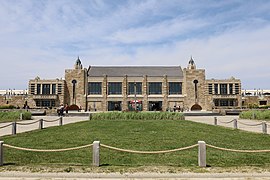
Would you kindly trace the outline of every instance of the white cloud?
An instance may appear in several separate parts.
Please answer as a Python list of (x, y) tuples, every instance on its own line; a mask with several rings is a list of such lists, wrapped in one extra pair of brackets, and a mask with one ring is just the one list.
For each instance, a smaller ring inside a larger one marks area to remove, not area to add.
[(269, 51), (270, 27), (269, 23), (270, 15), (270, 2), (260, 1), (247, 1), (243, 2), (227, 1), (199, 1), (157, 0), (104, 1), (100, 0), (92, 1), (71, 1), (67, 0), (49, 1), (15, 1), (1, 0), (0, 5), (0, 37), (1, 67), (0, 76), (5, 78), (0, 79), (0, 89), (13, 88), (27, 88), (28, 80), (38, 75), (42, 78), (51, 78), (62, 77), (66, 68), (72, 68), (77, 56), (81, 57), (84, 66), (93, 65), (180, 65), (184, 68), (192, 54), (198, 67), (205, 68), (208, 78), (227, 78), (234, 76), (242, 79), (244, 87), (264, 87), (269, 89), (269, 85), (261, 82), (267, 82), (269, 78)]

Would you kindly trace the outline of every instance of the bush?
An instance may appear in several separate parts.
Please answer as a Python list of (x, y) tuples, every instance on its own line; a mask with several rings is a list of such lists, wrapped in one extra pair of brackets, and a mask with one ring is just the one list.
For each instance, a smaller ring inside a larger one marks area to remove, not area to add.
[(247, 111), (241, 112), (239, 117), (243, 119), (253, 119), (266, 120), (270, 120), (270, 110), (263, 110), (257, 111), (259, 110), (255, 110), (251, 111)]
[(96, 120), (184, 120), (185, 118), (183, 114), (182, 113), (174, 112), (105, 112), (101, 113), (94, 113), (91, 115), (91, 119)]
[(15, 109), (16, 107), (12, 105), (2, 105), (1, 107), (0, 105), (0, 109)]
[(12, 111), (8, 112), (0, 112), (0, 120), (5, 120), (3, 121), (12, 120), (19, 120), (20, 118), (20, 114), (22, 113), (23, 120), (27, 120), (31, 119), (31, 113), (29, 112), (15, 111)]

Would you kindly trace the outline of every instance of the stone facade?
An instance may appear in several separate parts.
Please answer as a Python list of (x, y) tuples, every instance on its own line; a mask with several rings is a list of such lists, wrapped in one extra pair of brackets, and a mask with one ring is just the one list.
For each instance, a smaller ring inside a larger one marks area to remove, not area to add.
[(255, 89), (253, 90), (242, 90), (242, 107), (245, 108), (254, 108), (259, 107), (270, 106), (270, 90), (267, 90)]
[(87, 103), (86, 98), (87, 100), (86, 93), (87, 89), (86, 74), (86, 69), (83, 69), (82, 66), (80, 59), (78, 58), (74, 67), (74, 69), (66, 69), (65, 72), (66, 91), (65, 100), (65, 104), (70, 104), (68, 105), (74, 104), (78, 106), (78, 107), (82, 109), (86, 109), (87, 107)]
[[(127, 111), (136, 107), (144, 111), (155, 110), (160, 110), (164, 111), (177, 109), (182, 110), (211, 110), (214, 108), (241, 108), (242, 103), (241, 90), (241, 80), (233, 78), (224, 80), (218, 80), (214, 79), (206, 80), (205, 69), (197, 69), (194, 61), (191, 57), (187, 67), (183, 69), (179, 66), (154, 66), (150, 67), (144, 66), (137, 67), (125, 66), (112, 67), (106, 66), (89, 66), (88, 69), (84, 68), (79, 58), (75, 62), (74, 69), (65, 69), (65, 79), (61, 80), (57, 79), (53, 80), (42, 80), (38, 78), (29, 81), (29, 95), (19, 98), (15, 103), (15, 99), (9, 101), (15, 104), (24, 104), (26, 100), (31, 107), (48, 107), (55, 108), (62, 104), (76, 105), (83, 110), (90, 111), (99, 111), (118, 110)], [(6, 99), (0, 101), (6, 104)], [(41, 90), (47, 90), (45, 94)], [(135, 89), (134, 84), (136, 84), (136, 94)]]

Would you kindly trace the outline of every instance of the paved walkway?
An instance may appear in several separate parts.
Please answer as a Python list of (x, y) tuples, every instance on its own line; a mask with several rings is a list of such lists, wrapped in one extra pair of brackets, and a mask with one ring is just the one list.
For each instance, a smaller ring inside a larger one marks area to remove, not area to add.
[[(55, 120), (60, 118), (57, 116), (32, 116), (33, 120), (30, 120), (18, 121), (18, 123), (29, 123), (29, 125), (21, 125), (17, 124), (17, 133), (20, 133), (34, 130), (39, 129), (39, 122), (33, 123), (34, 122), (40, 119), (48, 120), (50, 121)], [(63, 125), (83, 121), (89, 120), (89, 117), (87, 116), (75, 116), (73, 117), (63, 117)], [(7, 126), (9, 127), (1, 128), (0, 131), (0, 136), (8, 135), (12, 134), (12, 126)], [(51, 122), (45, 122), (44, 120), (44, 128), (54, 126), (59, 126), (59, 121)], [(11, 122), (6, 122), (8, 123), (0, 123), (0, 127), (2, 127), (11, 124)], [(31, 124), (32, 123), (34, 124)]]
[(65, 180), (77, 179), (81, 180), (92, 179), (100, 179), (98, 180), (107, 179), (127, 179), (137, 180), (146, 179), (150, 180), (159, 179), (163, 179), (161, 180), (167, 179), (182, 180), (186, 179), (199, 180), (201, 179), (206, 180), (206, 179), (211, 180), (217, 179), (222, 180), (248, 180), (253, 179), (257, 180), (262, 179), (269, 179), (270, 173), (122, 173), (124, 174), (116, 173), (35, 173), (13, 172), (0, 172), (0, 180), (17, 180), (21, 179), (28, 180), (41, 179), (60, 180), (67, 179)]
[[(218, 125), (221, 126), (232, 128), (234, 127), (233, 122), (230, 122), (231, 120), (236, 119), (238, 120), (238, 129), (239, 129), (252, 132), (261, 133), (262, 133), (262, 125), (258, 125), (263, 121), (253, 120), (241, 119), (240, 120), (238, 116), (215, 116), (218, 120)], [(17, 133), (20, 133), (35, 130), (39, 128), (39, 122), (32, 124), (30, 124), (40, 119), (49, 120), (49, 121), (59, 119), (59, 117), (57, 116), (33, 116), (33, 120), (18, 121), (21, 123), (29, 123), (29, 125), (17, 125)], [(214, 125), (214, 116), (186, 116), (186, 120), (213, 125)], [(75, 116), (71, 117), (63, 117), (63, 125), (87, 120), (90, 118), (87, 116)], [(9, 126), (4, 128), (0, 128), (0, 136), (9, 135), (12, 133), (12, 126)], [(56, 122), (44, 122), (44, 128), (53, 126), (57, 126), (59, 125), (59, 121), (54, 121)], [(9, 123), (0, 123), (0, 127), (2, 127), (11, 124), (11, 122), (7, 122)], [(270, 129), (270, 123), (269, 121), (268, 126)], [(270, 134), (269, 130), (267, 134)]]
[[(218, 126), (222, 126), (232, 128), (234, 128), (234, 123), (229, 121), (236, 119), (238, 120), (237, 126), (238, 124), (238, 129), (239, 129), (252, 132), (261, 133), (262, 133), (262, 125), (258, 125), (264, 121), (255, 120), (243, 119), (239, 119), (239, 116), (186, 116), (186, 118), (184, 119), (196, 122), (203, 123), (207, 124), (214, 125), (214, 117), (217, 117), (218, 121)], [(268, 124), (268, 127), (270, 127), (270, 122), (266, 124)], [(270, 134), (269, 131), (268, 134)]]

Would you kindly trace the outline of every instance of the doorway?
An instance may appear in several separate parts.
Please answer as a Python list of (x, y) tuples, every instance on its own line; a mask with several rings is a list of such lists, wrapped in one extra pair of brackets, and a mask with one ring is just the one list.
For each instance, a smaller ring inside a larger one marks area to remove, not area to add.
[(149, 101), (149, 111), (161, 111), (162, 109), (162, 101)]

